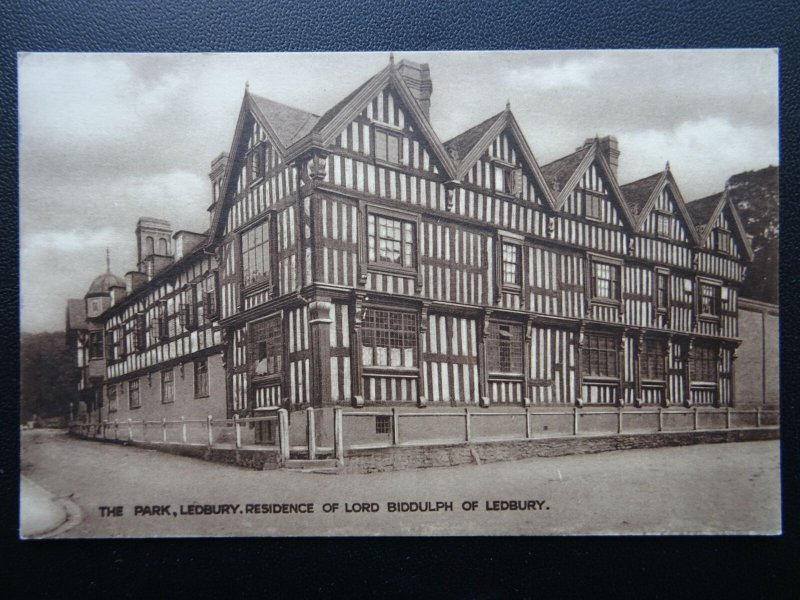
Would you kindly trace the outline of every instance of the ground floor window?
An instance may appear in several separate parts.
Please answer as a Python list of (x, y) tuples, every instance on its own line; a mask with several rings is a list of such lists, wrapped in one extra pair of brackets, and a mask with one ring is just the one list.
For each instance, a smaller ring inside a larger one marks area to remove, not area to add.
[(487, 365), (490, 372), (497, 373), (523, 375), (523, 330), (522, 325), (506, 323), (490, 323), (489, 334), (487, 341)]
[(705, 343), (699, 343), (695, 345), (691, 362), (690, 376), (693, 382), (707, 382), (716, 383), (717, 379), (717, 365), (718, 361), (717, 350), (713, 344)]
[(417, 318), (416, 314), (379, 309), (367, 309), (362, 328), (362, 360), (365, 367), (384, 367), (417, 368), (417, 351), (418, 335)]
[(390, 433), (391, 429), (391, 416), (376, 416), (376, 429), (375, 427), (376, 434), (386, 434)]
[(208, 363), (206, 358), (194, 362), (194, 393), (195, 397), (205, 397), (209, 395), (208, 386)]
[(161, 395), (162, 403), (170, 403), (174, 402), (174, 373), (172, 368), (161, 370)]
[(117, 411), (117, 388), (116, 384), (112, 384), (107, 387), (108, 408), (109, 412), (113, 412)]
[(254, 366), (255, 376), (264, 376), (280, 374), (282, 370), (283, 348), (282, 322), (278, 316), (249, 324), (249, 347), (251, 354), (250, 361)]
[(140, 408), (139, 382), (138, 377), (137, 379), (130, 380), (129, 385), (129, 408)]
[(639, 349), (640, 375), (642, 380), (663, 382), (665, 380), (666, 340), (658, 338), (645, 338), (642, 343)]
[(615, 336), (609, 334), (587, 333), (583, 350), (582, 371), (585, 376), (611, 378), (619, 378), (619, 339)]

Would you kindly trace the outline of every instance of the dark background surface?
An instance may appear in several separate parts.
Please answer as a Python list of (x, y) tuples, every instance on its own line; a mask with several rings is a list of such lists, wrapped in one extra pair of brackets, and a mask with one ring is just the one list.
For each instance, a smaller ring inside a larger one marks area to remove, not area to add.
[[(0, 415), (3, 558), (0, 580), (39, 597), (136, 595), (145, 589), (162, 596), (170, 592), (239, 595), (258, 593), (272, 597), (420, 595), (495, 598), (568, 594), (578, 588), (595, 595), (602, 591), (672, 598), (680, 588), (721, 591), (722, 587), (763, 598), (789, 595), (798, 559), (797, 544), (798, 418), (791, 391), (798, 388), (794, 360), (798, 323), (792, 300), (798, 295), (797, 224), (800, 213), (793, 202), (797, 186), (798, 12), (795, 1), (692, 1), (529, 2), (502, 0), (487, 2), (369, 2), (361, 0), (294, 3), (128, 0), (111, 2), (14, 0), (0, 4), (0, 223), (3, 325), (1, 342), (4, 352)], [(611, 538), (574, 538), (342, 540), (164, 540), (16, 543), (18, 466), (18, 300), (16, 51), (288, 51), (624, 48), (779, 47), (781, 52), (781, 165), (782, 431), (784, 534), (782, 538), (615, 539)]]

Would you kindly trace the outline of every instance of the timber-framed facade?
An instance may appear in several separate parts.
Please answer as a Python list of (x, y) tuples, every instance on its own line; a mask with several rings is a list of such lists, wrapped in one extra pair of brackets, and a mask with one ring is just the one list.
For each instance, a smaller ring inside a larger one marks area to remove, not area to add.
[(450, 140), (440, 141), (428, 119), (433, 86), (427, 65), (394, 60), (321, 117), (245, 92), (230, 151), (214, 160), (210, 177), (213, 191), (210, 228), (187, 255), (149, 271), (142, 265), (131, 277), (144, 279), (99, 316), (107, 346), (104, 386), (142, 386), (139, 379), (212, 356), (220, 359), (213, 378), (224, 380), (208, 400), (218, 414), (248, 416), (277, 408), (329, 410), (338, 406), (408, 409), (519, 406), (733, 406), (736, 402), (733, 375), (738, 337), (738, 290), (752, 252), (735, 208), (725, 192), (686, 204), (670, 167), (624, 186), (616, 180), (620, 154), (615, 137), (589, 138), (574, 153), (540, 167), (508, 104), (501, 112)]

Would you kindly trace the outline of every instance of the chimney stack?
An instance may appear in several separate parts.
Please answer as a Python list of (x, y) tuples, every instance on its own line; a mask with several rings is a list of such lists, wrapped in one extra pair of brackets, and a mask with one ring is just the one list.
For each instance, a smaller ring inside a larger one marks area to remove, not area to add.
[[(618, 169), (620, 152), (618, 148), (618, 142), (615, 136), (609, 135), (599, 139), (599, 150), (613, 172), (616, 178), (618, 175)], [(595, 138), (586, 138), (582, 146), (575, 150), (580, 150), (589, 146), (595, 141)]]
[(431, 96), (433, 87), (430, 75), (429, 65), (427, 63), (421, 64), (405, 60), (401, 60), (397, 68), (400, 75), (414, 96), (427, 118), (430, 118), (430, 108)]

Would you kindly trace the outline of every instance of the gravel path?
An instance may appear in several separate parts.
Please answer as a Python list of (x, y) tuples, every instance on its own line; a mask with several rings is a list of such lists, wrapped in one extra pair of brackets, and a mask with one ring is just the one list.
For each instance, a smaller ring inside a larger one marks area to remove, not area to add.
[[(707, 533), (776, 533), (780, 531), (779, 443), (775, 441), (704, 445), (531, 459), (513, 462), (371, 474), (328, 475), (280, 471), (255, 471), (141, 449), (73, 439), (60, 431), (35, 430), (23, 432), (22, 474), (57, 496), (68, 497), (80, 506), (84, 521), (66, 532), (64, 537), (177, 536), (362, 535), (444, 534), (449, 535), (505, 535)], [(313, 513), (276, 514), (269, 504), (313, 504)], [(437, 512), (388, 512), (389, 502), (407, 502), (409, 508), (441, 505)], [(101, 516), (101, 507), (123, 506), (121, 517)], [(338, 504), (335, 512), (323, 513), (324, 504)], [(196, 514), (208, 510), (197, 505), (229, 514)], [(170, 505), (158, 516), (152, 507)]]

